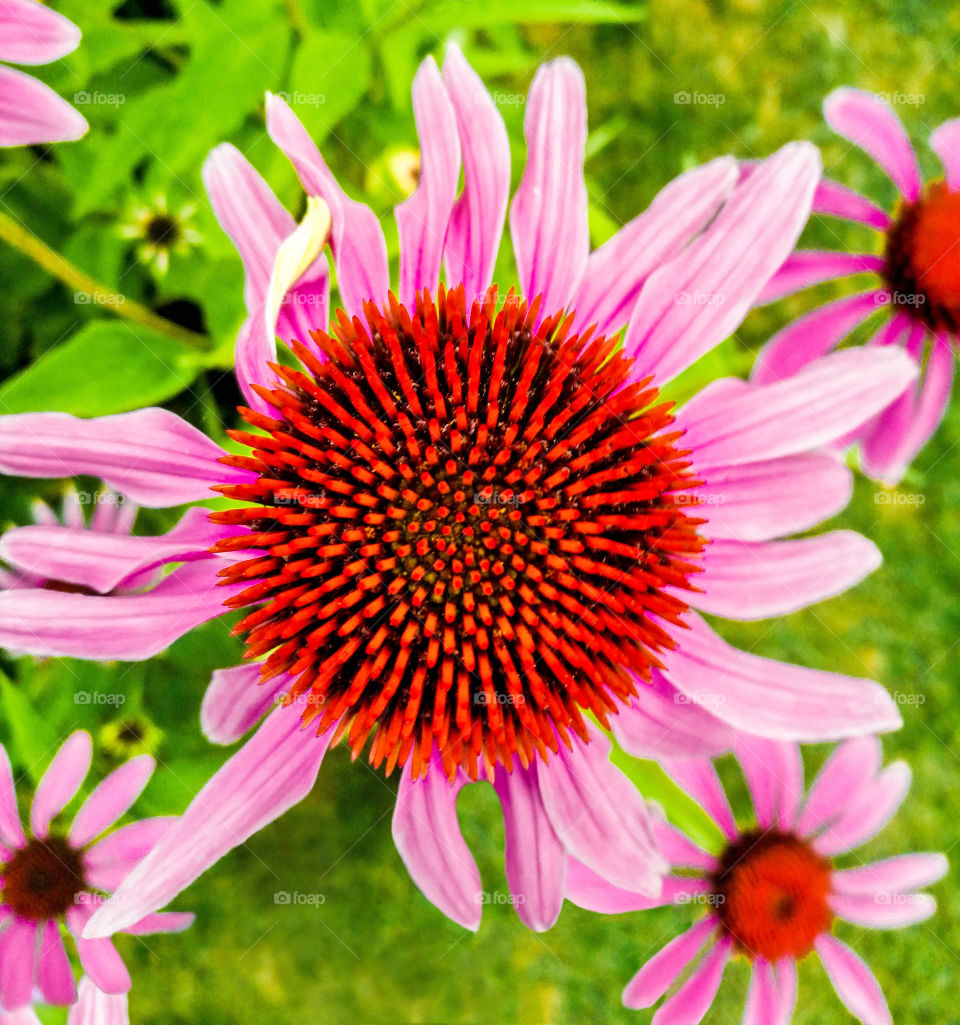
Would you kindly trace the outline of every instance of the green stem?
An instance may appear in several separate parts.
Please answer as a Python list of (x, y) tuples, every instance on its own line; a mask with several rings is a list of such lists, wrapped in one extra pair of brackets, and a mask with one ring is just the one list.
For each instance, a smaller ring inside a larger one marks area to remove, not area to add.
[(115, 314), (181, 343), (203, 350), (211, 349), (211, 342), (208, 337), (180, 326), (121, 294), (110, 290), (76, 267), (4, 212), (0, 211), (0, 238), (30, 258), (66, 285), (88, 296), (90, 303), (107, 308)]

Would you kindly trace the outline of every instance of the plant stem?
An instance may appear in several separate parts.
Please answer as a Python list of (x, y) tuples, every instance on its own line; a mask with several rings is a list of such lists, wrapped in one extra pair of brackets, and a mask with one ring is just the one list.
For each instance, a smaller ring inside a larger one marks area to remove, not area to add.
[(30, 258), (66, 285), (85, 295), (89, 303), (107, 308), (115, 314), (174, 340), (197, 349), (207, 350), (211, 348), (211, 340), (206, 336), (192, 331), (179, 325), (126, 297), (105, 287), (75, 266), (7, 214), (0, 210), (0, 238)]

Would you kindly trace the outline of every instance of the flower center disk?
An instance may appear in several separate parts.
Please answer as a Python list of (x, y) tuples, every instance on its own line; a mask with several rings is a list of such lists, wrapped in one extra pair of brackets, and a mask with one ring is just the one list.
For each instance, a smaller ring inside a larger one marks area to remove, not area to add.
[(2, 902), (20, 917), (36, 921), (62, 917), (86, 888), (81, 854), (60, 838), (48, 838), (47, 840), (31, 839), (24, 848), (16, 852), (2, 870), (3, 883)]
[(586, 738), (585, 710), (605, 721), (648, 675), (687, 606), (672, 590), (686, 588), (703, 544), (690, 511), (692, 479), (669, 409), (648, 380), (634, 380), (615, 339), (570, 334), (571, 319), (556, 314), (537, 323), (537, 309), (510, 294), (498, 311), (495, 289), (467, 310), (462, 289), (440, 291), (436, 302), (422, 293), (412, 314), (392, 297), (383, 311), (367, 303), (364, 319), (339, 313), (332, 335), (314, 332), (315, 349), (291, 343), (306, 371), (273, 364), (278, 386), (259, 390), (278, 418), (241, 408), (245, 421), (264, 433), (230, 432), (253, 453), (222, 460), (257, 473), (256, 482), (216, 488), (231, 498), (257, 505), (211, 514), (216, 523), (245, 526), (251, 532), (219, 541), (214, 551), (264, 550), (221, 571), (226, 583), (250, 582), (227, 606), (258, 605), (235, 629), (247, 635), (247, 657), (265, 657), (263, 679), (289, 672), (293, 682), (286, 699), (305, 702), (304, 719), (345, 737), (356, 756), (372, 736), (369, 760), (390, 770), (408, 760), (419, 775), (436, 748), (450, 776), (461, 766), (475, 779), (481, 759), (488, 769), (547, 756), (574, 733)]
[(773, 963), (785, 956), (800, 958), (810, 952), (817, 937), (829, 929), (833, 916), (828, 904), (831, 866), (803, 840), (791, 834), (774, 832), (746, 834), (724, 852), (713, 881), (716, 908), (721, 927), (748, 958), (761, 957)]

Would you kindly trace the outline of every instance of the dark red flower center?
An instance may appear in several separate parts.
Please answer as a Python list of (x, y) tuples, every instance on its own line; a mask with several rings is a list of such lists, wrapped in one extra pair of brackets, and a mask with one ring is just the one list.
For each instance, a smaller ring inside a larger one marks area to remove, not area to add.
[(955, 333), (960, 332), (960, 192), (951, 192), (942, 181), (929, 185), (917, 202), (904, 205), (887, 235), (885, 276), (895, 304), (934, 330), (945, 329)]
[(370, 738), (370, 762), (392, 768), (409, 760), (419, 774), (436, 748), (449, 775), (460, 765), (475, 779), (480, 765), (523, 763), (586, 731), (585, 711), (602, 721), (631, 695), (672, 640), (650, 613), (676, 624), (687, 606), (666, 588), (685, 588), (702, 544), (689, 510), (692, 479), (671, 416), (649, 379), (636, 380), (615, 339), (572, 334), (561, 313), (537, 323), (537, 309), (511, 295), (498, 311), (495, 290), (467, 310), (462, 290), (440, 291), (437, 302), (421, 295), (412, 315), (392, 298), (383, 311), (368, 303), (364, 320), (340, 313), (332, 335), (313, 333), (320, 354), (293, 343), (304, 371), (273, 365), (278, 385), (260, 392), (277, 411), (276, 419), (241, 407), (243, 419), (263, 433), (231, 432), (252, 454), (223, 460), (256, 472), (257, 482), (216, 488), (249, 506), (211, 515), (214, 522), (246, 525), (251, 533), (219, 542), (214, 551), (262, 549), (262, 554), (221, 571), (226, 582), (250, 582), (228, 606), (258, 606), (235, 629), (247, 635), (247, 657), (265, 657), (263, 679), (288, 672), (294, 680), (287, 698), (306, 702), (305, 719), (346, 738), (356, 756)]
[(723, 853), (713, 883), (716, 911), (723, 930), (731, 936), (738, 948), (750, 958), (759, 956), (773, 963), (785, 956), (800, 958), (810, 952), (817, 937), (831, 927), (832, 915), (828, 902), (831, 867), (829, 862), (819, 856), (806, 841), (792, 834), (775, 831), (764, 833), (756, 832), (744, 834)]
[(49, 838), (45, 840), (31, 839), (23, 849), (16, 852), (8, 863), (1, 870), (3, 882), (0, 900), (22, 918), (39, 921), (63, 916), (75, 902), (78, 895), (86, 890), (82, 855), (61, 838)]

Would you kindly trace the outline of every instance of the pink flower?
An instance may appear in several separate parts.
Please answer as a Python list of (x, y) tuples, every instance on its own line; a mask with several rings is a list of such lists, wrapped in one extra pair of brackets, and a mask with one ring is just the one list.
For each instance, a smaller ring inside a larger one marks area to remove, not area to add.
[[(88, 128), (86, 120), (51, 89), (31, 76), (0, 65), (0, 146), (14, 146), (74, 140), (84, 135)], [(45, 64), (57, 60), (76, 49), (81, 39), (80, 30), (66, 18), (35, 0), (0, 0), (0, 60), (29, 65)]]
[(898, 207), (889, 215), (866, 198), (834, 181), (822, 181), (814, 198), (814, 211), (856, 223), (879, 233), (880, 254), (798, 250), (769, 282), (761, 298), (766, 302), (823, 281), (869, 272), (877, 278), (869, 289), (834, 301), (802, 316), (769, 341), (758, 357), (752, 378), (760, 383), (783, 380), (839, 344), (855, 327), (879, 311), (888, 316), (867, 344), (875, 348), (900, 345), (924, 368), (922, 380), (844, 440), (860, 443), (862, 470), (871, 477), (894, 485), (939, 424), (950, 396), (954, 361), (953, 350), (960, 327), (960, 119), (946, 122), (931, 133), (930, 144), (945, 166), (946, 180), (923, 183), (915, 155), (899, 119), (887, 103), (877, 96), (847, 88), (834, 91), (824, 103), (825, 118), (832, 128), (870, 155), (900, 190)]
[[(108, 559), (86, 534), (76, 534), (70, 563), (97, 596), (20, 591), (15, 603), (0, 594), (0, 642), (42, 655), (132, 659), (149, 658), (196, 624), (243, 605), (248, 664), (216, 672), (202, 707), (208, 737), (228, 744), (267, 719), (205, 787), (156, 849), (88, 928), (93, 936), (158, 908), (230, 850), (309, 793), (328, 745), (338, 740), (402, 775), (393, 829), (398, 849), (423, 893), (454, 920), (477, 929), (483, 900), (480, 877), (456, 823), (456, 795), (469, 781), (493, 782), (505, 810), (507, 873), (520, 915), (533, 929), (549, 928), (560, 909), (566, 855), (655, 894), (662, 869), (642, 799), (607, 759), (608, 744), (586, 715), (611, 724), (626, 747), (647, 754), (720, 752), (740, 730), (776, 738), (822, 740), (897, 727), (900, 716), (882, 687), (867, 681), (775, 663), (728, 647), (690, 608), (738, 619), (781, 615), (850, 587), (879, 564), (875, 546), (851, 531), (780, 542), (838, 512), (850, 497), (849, 471), (818, 450), (900, 395), (916, 372), (905, 353), (838, 353), (784, 383), (754, 388), (739, 380), (715, 381), (675, 415), (656, 390), (729, 335), (793, 247), (807, 215), (820, 169), (809, 145), (787, 145), (738, 186), (734, 161), (717, 160), (678, 178), (612, 240), (590, 253), (583, 167), (586, 115), (583, 75), (565, 58), (538, 71), (526, 109), (527, 165), (509, 215), (522, 298), (490, 288), (508, 202), (510, 149), (496, 105), (455, 48), (440, 71), (431, 58), (419, 68), (413, 91), (423, 165), (419, 186), (396, 210), (401, 245), (399, 297), (390, 296), (385, 239), (375, 215), (341, 191), (306, 132), (281, 99), (268, 98), (268, 131), (298, 169), (311, 212), (298, 228), (237, 151), (219, 147), (204, 170), (217, 212), (245, 258), (249, 317), (238, 339), (237, 376), (250, 406), (240, 411), (251, 430), (229, 432), (245, 454), (233, 455), (169, 412), (155, 408), (87, 421), (49, 412), (0, 418), (0, 469), (29, 476), (92, 473), (146, 506), (169, 506), (208, 498), (211, 487), (240, 502), (198, 530), (193, 558), (143, 594), (108, 594), (106, 584), (142, 567), (146, 554), (180, 562), (188, 544), (170, 551), (165, 538), (143, 538)], [(327, 278), (315, 229), (326, 209), (342, 309), (327, 332)], [(277, 318), (302, 366), (287, 369), (275, 361)], [(31, 571), (53, 574), (60, 559), (31, 549)]]
[[(78, 984), (76, 1001), (70, 1008), (67, 1018), (67, 1025), (129, 1025), (129, 1019), (126, 994), (108, 994), (98, 989), (88, 977), (84, 975)], [(10, 1013), (0, 1010), (0, 1025), (42, 1025), (41, 1021), (32, 1006), (26, 1006)]]
[(608, 914), (672, 904), (701, 904), (708, 913), (649, 960), (625, 988), (622, 1001), (630, 1008), (649, 1008), (664, 995), (692, 962), (698, 961), (693, 972), (653, 1015), (653, 1025), (698, 1024), (716, 996), (728, 958), (738, 953), (753, 964), (744, 1025), (788, 1025), (796, 999), (796, 963), (815, 949), (844, 1005), (865, 1025), (889, 1025), (890, 1015), (877, 982), (864, 962), (831, 932), (836, 918), (867, 928), (898, 928), (925, 920), (935, 912), (935, 899), (917, 890), (943, 877), (948, 866), (941, 854), (912, 854), (847, 868), (836, 868), (834, 860), (866, 843), (888, 823), (904, 799), (911, 779), (908, 767), (900, 761), (881, 770), (881, 744), (876, 738), (849, 739), (834, 750), (804, 799), (802, 755), (796, 745), (745, 738), (735, 749), (752, 797), (756, 820), (747, 830), (738, 827), (714, 767), (707, 760), (668, 761), (666, 770), (711, 816), (725, 839), (720, 852), (708, 852), (664, 821), (656, 826), (657, 839), (676, 872), (666, 879), (661, 897), (655, 901), (605, 880), (585, 866), (571, 862), (566, 895), (580, 907)]
[[(154, 846), (172, 822), (167, 818), (144, 819), (103, 835), (132, 806), (148, 782), (156, 763), (148, 755), (132, 759), (110, 774), (82, 805), (67, 832), (52, 826), (54, 820), (77, 794), (89, 770), (92, 752), (89, 734), (78, 730), (64, 742), (41, 779), (32, 802), (27, 833), (19, 819), (13, 775), (5, 749), (0, 748), (0, 1005), (13, 1012), (31, 1003), (35, 985), (45, 1003), (72, 1004), (77, 998), (74, 975), (66, 954), (62, 934), (64, 924), (74, 940), (83, 969), (98, 988), (108, 994), (126, 993), (131, 983), (126, 967), (109, 938), (85, 939), (81, 933), (97, 907)], [(191, 913), (163, 913), (141, 916), (122, 931), (137, 934), (180, 931), (193, 921)]]

